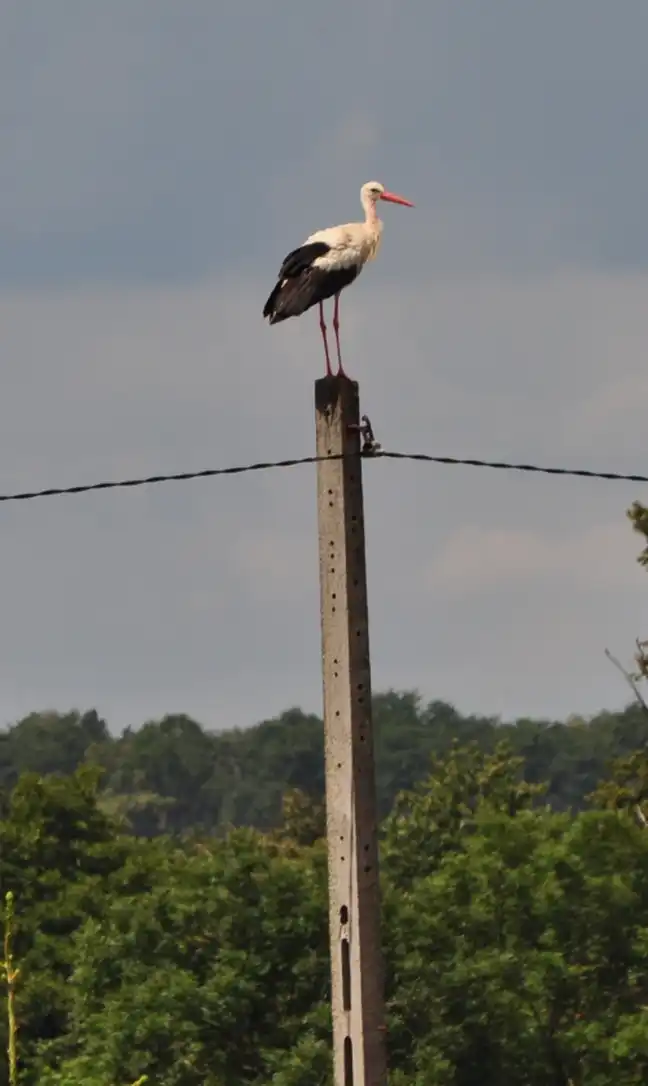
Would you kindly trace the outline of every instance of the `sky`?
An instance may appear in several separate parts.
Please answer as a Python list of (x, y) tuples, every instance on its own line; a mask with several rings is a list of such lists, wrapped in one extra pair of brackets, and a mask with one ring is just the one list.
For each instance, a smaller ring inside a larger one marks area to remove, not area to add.
[[(443, 0), (300, 0), (116, 0), (97, 6), (81, 0), (4, 0), (0, 22), (0, 493), (310, 455), (314, 448), (313, 383), (324, 368), (314, 313), (269, 329), (260, 314), (284, 255), (317, 228), (360, 217), (359, 186), (374, 177), (416, 203), (413, 210), (386, 205), (381, 256), (342, 297), (343, 356), (384, 449), (648, 474), (644, 434), (648, 399), (648, 141), (646, 131), (648, 5), (642, 0), (453, 4)], [(0, 505), (0, 725), (37, 709), (96, 708), (116, 731), (171, 712), (187, 712), (210, 729), (248, 726), (294, 705), (321, 712), (320, 643), (315, 468), (296, 469)], [(604, 649), (631, 663), (636, 636), (648, 636), (647, 577), (635, 561), (642, 544), (625, 518), (628, 505), (648, 492), (633, 484), (499, 473), (466, 468), (381, 460), (364, 465), (373, 689), (417, 689), (467, 712), (562, 717), (624, 706), (629, 694)]]

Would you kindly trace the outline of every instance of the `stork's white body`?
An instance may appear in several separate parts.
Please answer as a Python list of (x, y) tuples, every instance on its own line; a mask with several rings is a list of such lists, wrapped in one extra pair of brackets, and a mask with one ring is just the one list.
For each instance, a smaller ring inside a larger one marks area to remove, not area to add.
[(379, 182), (369, 182), (361, 188), (361, 200), (365, 213), (365, 221), (340, 225), (316, 231), (286, 257), (279, 271), (277, 282), (264, 307), (263, 314), (272, 324), (300, 315), (318, 303), (320, 308), (320, 323), (326, 355), (327, 374), (331, 374), (322, 302), (329, 297), (335, 297), (333, 325), (336, 337), (339, 368), (338, 372), (343, 375), (339, 339), (339, 297), (342, 290), (357, 278), (365, 264), (376, 257), (381, 244), (383, 224), (375, 212), (378, 199), (413, 206), (408, 200), (387, 192)]
[(323, 270), (332, 270), (357, 266), (359, 273), (367, 262), (371, 261), (377, 256), (382, 239), (383, 223), (376, 217), (373, 222), (354, 222), (319, 230), (309, 236), (303, 244), (306, 245), (321, 241), (330, 247), (329, 253), (315, 259), (312, 265)]

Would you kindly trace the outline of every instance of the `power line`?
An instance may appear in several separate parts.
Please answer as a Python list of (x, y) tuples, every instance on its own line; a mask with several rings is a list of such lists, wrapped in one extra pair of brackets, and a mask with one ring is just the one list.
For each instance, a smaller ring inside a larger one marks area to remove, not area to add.
[(409, 454), (385, 451), (375, 454), (386, 458), (428, 462), (445, 465), (454, 465), (532, 473), (537, 473), (557, 476), (580, 477), (605, 480), (648, 483), (648, 476), (637, 474), (626, 474), (580, 469), (541, 466), (529, 464), (480, 460), (480, 459), (433, 456), (426, 454)]
[(181, 482), (203, 478), (242, 474), (250, 472), (308, 464), (317, 462), (318, 456), (270, 462), (263, 462), (218, 469), (206, 469), (198, 471), (167, 474), (74, 486), (50, 488), (36, 491), (0, 495), (0, 502), (32, 500), (36, 498), (86, 493), (95, 491), (124, 488), (134, 488), (159, 483), (176, 481)]
[[(224, 468), (156, 475), (75, 486), (47, 488), (42, 490), (0, 494), (0, 502), (26, 501), (38, 498), (80, 494), (96, 491), (132, 488), (167, 482), (180, 482), (220, 476), (229, 476), (316, 463), (321, 460), (337, 460), (339, 456), (310, 456), (269, 462), (261, 462)], [(423, 462), (441, 465), (464, 466), (508, 471), (637, 483), (648, 483), (648, 476), (640, 474), (630, 474), (559, 467), (551, 467), (529, 464), (468, 458), (460, 458), (376, 450), (363, 453), (363, 459), (388, 459)]]

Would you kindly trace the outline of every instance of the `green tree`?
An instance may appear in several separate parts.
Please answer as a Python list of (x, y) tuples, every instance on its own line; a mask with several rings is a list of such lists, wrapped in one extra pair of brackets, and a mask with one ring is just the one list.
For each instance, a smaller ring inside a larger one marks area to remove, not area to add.
[(152, 847), (144, 860), (139, 842), (126, 835), (98, 808), (99, 771), (84, 767), (68, 778), (24, 775), (12, 791), (5, 816), (0, 823), (0, 899), (11, 891), (16, 906), (14, 950), (22, 972), (17, 998), (20, 1027), (22, 1082), (33, 1082), (35, 1053), (41, 1047), (57, 1043), (67, 1034), (70, 999), (71, 937), (90, 916), (100, 917), (105, 907), (106, 894), (115, 889), (143, 892), (149, 888), (157, 867)]
[[(19, 896), (15, 953), (22, 972), (16, 1003), (20, 1024), (21, 1082), (29, 1086), (113, 1086), (146, 1076), (158, 1086), (230, 1085), (329, 1086), (331, 1079), (325, 848), (321, 806), (298, 790), (285, 795), (283, 829), (266, 835), (246, 828), (215, 836), (134, 840), (100, 808), (97, 772), (85, 768), (69, 780), (26, 776), (12, 793), (9, 815), (0, 825), (0, 876)], [(525, 780), (521, 761), (505, 743), (483, 753), (475, 743), (450, 745), (424, 783), (400, 796), (384, 827), (383, 888), (391, 1081), (439, 1086), (638, 1086), (648, 1077), (648, 834), (603, 789), (602, 801), (615, 809), (557, 813), (539, 803), (542, 788)]]
[(527, 809), (544, 790), (543, 784), (529, 784), (524, 780), (522, 758), (514, 757), (508, 744), (499, 743), (492, 754), (483, 754), (474, 742), (464, 746), (455, 741), (446, 756), (433, 761), (429, 776), (412, 790), (402, 792), (396, 799), (392, 811), (385, 821), (382, 848), (382, 862), (392, 881), (400, 887), (407, 888), (414, 880), (434, 871), (445, 854), (463, 848), (466, 838), (475, 832), (475, 818), (483, 804), (513, 817), (521, 810)]
[[(73, 941), (71, 1036), (74, 1049), (60, 1071), (87, 1084), (127, 1081), (145, 1073), (159, 1086), (219, 1086), (224, 1083), (267, 1082), (272, 1073), (294, 1082), (297, 1067), (306, 1064), (320, 1073), (328, 1029), (328, 948), (325, 856), (321, 848), (291, 855), (253, 831), (240, 830), (223, 840), (172, 851), (161, 882), (145, 897), (115, 899), (101, 919), (90, 919)], [(56, 1081), (44, 1069), (39, 1082), (46, 1086)]]
[(573, 817), (544, 810), (521, 810), (513, 817), (485, 802), (476, 812), (474, 832), (465, 838), (462, 849), (446, 851), (434, 871), (415, 879), (406, 893), (388, 893), (386, 930), (390, 979), (389, 1006), (392, 1061), (398, 1073), (395, 1082), (463, 1086), (548, 1086), (580, 1084), (639, 1086), (648, 1074), (648, 947), (645, 920), (648, 903), (648, 835), (612, 814), (597, 811)]
[(314, 800), (299, 789), (290, 789), (284, 794), (282, 802), (282, 827), (274, 834), (278, 840), (286, 840), (299, 845), (312, 845), (326, 837), (326, 813), (324, 805)]
[[(249, 729), (210, 733), (184, 714), (165, 717), (113, 739), (96, 714), (33, 714), (0, 735), (0, 813), (11, 787), (23, 771), (68, 774), (81, 764), (99, 765), (104, 771), (102, 804), (106, 812), (124, 818), (135, 835), (148, 837), (197, 831), (222, 834), (232, 825), (272, 829), (281, 826), (283, 795), (296, 789), (318, 804), (324, 799), (324, 743), (322, 719), (293, 709)], [(456, 739), (460, 745), (475, 743), (482, 752), (491, 753), (502, 739), (524, 760), (524, 776), (528, 783), (547, 782), (546, 799), (554, 809), (582, 809), (612, 759), (624, 757), (648, 742), (648, 713), (637, 703), (618, 713), (601, 713), (588, 720), (573, 716), (564, 722), (523, 719), (507, 723), (491, 717), (463, 716), (453, 706), (438, 700), (427, 703), (415, 692), (390, 690), (373, 698), (378, 802), (381, 818), (388, 814), (398, 793), (411, 790), (424, 777), (431, 758), (444, 756)]]
[(76, 711), (66, 713), (50, 712), (32, 713), (21, 720), (7, 733), (3, 734), (0, 749), (5, 748), (0, 757), (0, 782), (13, 783), (24, 772), (72, 774), (81, 764), (90, 745), (107, 741), (108, 735), (106, 723), (92, 710), (82, 714)]
[(626, 757), (614, 760), (609, 778), (601, 782), (588, 798), (595, 805), (607, 809), (630, 812), (642, 827), (648, 827), (648, 756), (645, 750), (637, 750)]

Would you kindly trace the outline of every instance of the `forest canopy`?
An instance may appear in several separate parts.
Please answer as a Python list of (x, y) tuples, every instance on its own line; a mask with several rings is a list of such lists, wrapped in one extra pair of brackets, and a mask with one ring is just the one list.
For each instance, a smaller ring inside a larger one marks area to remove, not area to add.
[[(127, 831), (121, 814), (108, 811), (98, 767), (85, 763), (69, 776), (26, 772), (7, 790), (0, 825), (0, 894), (16, 913), (11, 926), (11, 967), (21, 970), (13, 987), (20, 1083), (29, 1086), (127, 1086), (145, 1077), (154, 1086), (331, 1086), (326, 864), (322, 804), (295, 788), (285, 792), (276, 829), (245, 827), (139, 837)], [(648, 759), (642, 750), (620, 760), (577, 812), (549, 807), (544, 783), (534, 780), (507, 742), (491, 748), (449, 742), (443, 755), (430, 759), (414, 787), (399, 791), (381, 825), (381, 863), (390, 1081), (399, 1086), (549, 1086), (574, 1084), (638, 1086), (648, 1080)], [(579, 757), (568, 746), (555, 756), (566, 770)], [(0, 1046), (7, 1048), (7, 1014), (0, 1017)], [(0, 1062), (0, 1086), (9, 1084), (7, 1065)]]
[[(282, 796), (294, 788), (321, 802), (324, 790), (323, 725), (320, 718), (293, 708), (250, 729), (212, 733), (186, 715), (170, 715), (114, 737), (98, 712), (32, 713), (0, 734), (0, 792), (8, 791), (23, 772), (69, 775), (84, 764), (99, 768), (102, 808), (125, 819), (137, 835), (151, 836), (197, 829), (218, 833), (231, 826), (274, 827), (280, 822)], [(547, 783), (546, 801), (556, 810), (579, 809), (614, 760), (648, 744), (648, 716), (636, 702), (619, 713), (603, 712), (588, 720), (575, 716), (563, 721), (523, 719), (503, 724), (496, 718), (461, 714), (445, 701), (425, 702), (416, 692), (389, 691), (376, 696), (373, 703), (379, 811), (387, 816), (399, 791), (410, 789), (427, 773), (431, 757), (445, 754), (453, 742), (475, 742), (480, 750), (488, 753), (503, 740), (523, 759), (526, 780)]]

